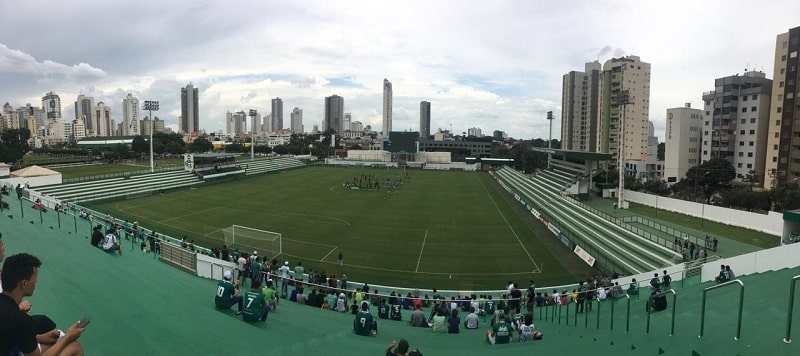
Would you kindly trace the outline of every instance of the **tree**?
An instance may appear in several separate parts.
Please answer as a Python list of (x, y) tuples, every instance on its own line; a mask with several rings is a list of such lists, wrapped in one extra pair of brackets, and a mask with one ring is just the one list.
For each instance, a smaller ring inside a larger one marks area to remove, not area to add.
[(201, 153), (206, 152), (213, 150), (213, 144), (207, 139), (203, 137), (198, 137), (193, 142), (189, 144), (187, 148), (189, 152), (197, 153)]
[(273, 150), (276, 154), (283, 155), (288, 153), (288, 147), (287, 149), (286, 145), (277, 145), (279, 146), (275, 146)]
[(730, 162), (723, 158), (714, 158), (698, 166), (692, 167), (687, 173), (686, 178), (695, 184), (695, 186), (699, 186), (703, 188), (703, 199), (708, 203), (711, 197), (722, 189), (729, 186), (731, 181), (735, 178), (735, 169)]
[(30, 131), (26, 128), (21, 128), (19, 129), (6, 129), (0, 132), (0, 161), (12, 163), (20, 160), (29, 149), (27, 142), (30, 137)]
[(131, 147), (134, 152), (141, 154), (148, 152), (149, 152), (149, 145), (147, 141), (145, 140), (143, 136), (140, 135), (135, 137), (134, 138), (131, 144)]
[(659, 143), (657, 149), (657, 160), (662, 161), (666, 160), (665, 159), (665, 143), (663, 142), (661, 143)]

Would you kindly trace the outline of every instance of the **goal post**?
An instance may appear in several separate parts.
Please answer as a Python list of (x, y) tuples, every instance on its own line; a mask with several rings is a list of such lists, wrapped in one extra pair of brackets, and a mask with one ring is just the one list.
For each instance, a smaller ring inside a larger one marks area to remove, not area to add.
[(252, 249), (258, 251), (260, 256), (265, 256), (269, 258), (274, 258), (282, 253), (282, 234), (280, 233), (257, 229), (239, 225), (233, 225), (222, 229), (226, 245), (244, 247), (248, 250)]

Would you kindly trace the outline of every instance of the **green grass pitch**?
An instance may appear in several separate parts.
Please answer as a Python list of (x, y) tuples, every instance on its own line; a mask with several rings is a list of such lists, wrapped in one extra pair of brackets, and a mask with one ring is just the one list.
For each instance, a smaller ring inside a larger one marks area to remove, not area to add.
[[(279, 260), (289, 260), (292, 266), (301, 260), (308, 270), (324, 271), (329, 275), (346, 273), (349, 280), (391, 286), (467, 290), (503, 289), (510, 279), (524, 286), (533, 278), (539, 286), (571, 283), (588, 276), (592, 271), (496, 184), (489, 174), (482, 172), (451, 172), (389, 169), (311, 167), (200, 186), (196, 188), (136, 199), (111, 201), (91, 205), (92, 208), (178, 238), (185, 235), (203, 247), (220, 247), (224, 241), (222, 229), (233, 224), (283, 233), (283, 254)], [(373, 175), (378, 181), (403, 179), (403, 185), (394, 192), (388, 192), (382, 182), (380, 191), (358, 191), (345, 189), (342, 184), (362, 175)], [(233, 246), (247, 252), (259, 247), (259, 241), (247, 240)], [(338, 269), (336, 262), (340, 250), (344, 256), (344, 266)]]

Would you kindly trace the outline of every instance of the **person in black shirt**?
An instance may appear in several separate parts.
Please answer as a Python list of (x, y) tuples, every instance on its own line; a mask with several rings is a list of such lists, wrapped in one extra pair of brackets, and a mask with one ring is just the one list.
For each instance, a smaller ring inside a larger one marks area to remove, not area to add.
[(78, 323), (72, 324), (63, 337), (59, 338), (53, 345), (39, 345), (37, 341), (36, 328), (33, 318), (21, 310), (19, 305), (24, 297), (32, 296), (38, 279), (38, 272), (41, 262), (34, 256), (24, 253), (12, 256), (5, 260), (3, 266), (2, 282), (3, 292), (0, 296), (0, 355), (11, 355), (13, 350), (26, 354), (35, 355), (55, 355), (59, 354), (76, 355), (82, 355), (83, 351), (81, 346), (77, 341), (84, 329), (78, 326)]
[(101, 246), (101, 242), (104, 240), (104, 236), (102, 232), (101, 233), (102, 225), (98, 225), (93, 228), (93, 229), (91, 237), (91, 242), (92, 246), (99, 247)]

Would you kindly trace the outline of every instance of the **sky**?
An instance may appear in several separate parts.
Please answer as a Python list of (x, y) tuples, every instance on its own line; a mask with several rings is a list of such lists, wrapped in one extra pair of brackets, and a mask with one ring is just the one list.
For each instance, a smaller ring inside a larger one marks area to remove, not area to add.
[(585, 62), (635, 54), (651, 65), (650, 119), (663, 142), (666, 110), (689, 102), (700, 108), (702, 92), (713, 90), (714, 79), (754, 69), (763, 71), (772, 79), (776, 35), (800, 25), (800, 0), (742, 1), (738, 0), (668, 1), (542, 1), (538, 0), (446, 1), (314, 1), (217, 1), (195, 0), (150, 1), (28, 0), (0, 2), (0, 104), (41, 106), (41, 97), (51, 90), (61, 96), (63, 118), (74, 119), (74, 101), (80, 93), (110, 105), (115, 122), (121, 122), (122, 100), (129, 92), (141, 100), (160, 100), (158, 116), (177, 131), (180, 112), (180, 88), (190, 83), (199, 89), (200, 127), (209, 132), (225, 130), (225, 112), (254, 109), (266, 116), (272, 98), (281, 97), (284, 103), (284, 127), (289, 125), (289, 114), (294, 107), (302, 108), (305, 131), (322, 122), (325, 96), (341, 95), (354, 120), (382, 130), (382, 79), (393, 82), (393, 131), (419, 130), (419, 101), (431, 101), (431, 129), (451, 129), (457, 134), (477, 126), (485, 135), (499, 129), (518, 139), (548, 138), (547, 111), (554, 111), (553, 138), (560, 137), (562, 76), (572, 70), (583, 71)]

